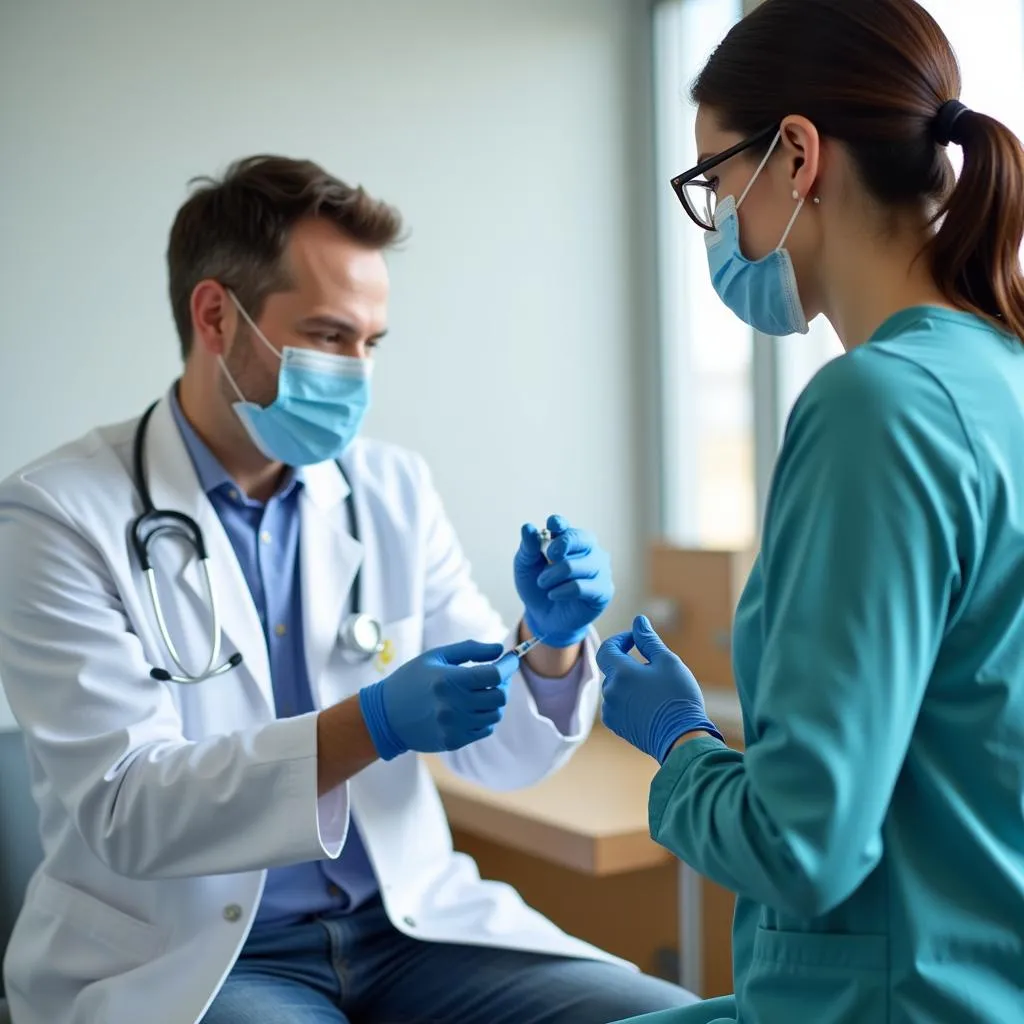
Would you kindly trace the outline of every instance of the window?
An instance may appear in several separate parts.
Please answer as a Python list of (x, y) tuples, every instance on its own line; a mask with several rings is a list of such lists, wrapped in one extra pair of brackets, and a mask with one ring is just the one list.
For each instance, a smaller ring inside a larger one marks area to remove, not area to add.
[(681, 545), (711, 547), (745, 547), (755, 538), (753, 406), (751, 400), (752, 332), (721, 305), (709, 284), (703, 237), (684, 214), (668, 183), (675, 174), (695, 164), (694, 115), (686, 91), (713, 49), (741, 13), (741, 0), (674, 0), (655, 7), (656, 122), (661, 281), (662, 365), (662, 423), (665, 509), (663, 515), (666, 537)]

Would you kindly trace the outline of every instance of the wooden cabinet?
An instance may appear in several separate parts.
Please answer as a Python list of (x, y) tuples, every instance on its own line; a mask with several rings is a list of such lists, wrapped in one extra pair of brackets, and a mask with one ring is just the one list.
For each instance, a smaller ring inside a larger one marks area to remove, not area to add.
[(658, 542), (649, 551), (648, 577), (652, 620), (668, 646), (681, 656), (704, 688), (735, 693), (731, 665), (731, 643), (733, 615), (755, 557), (755, 552), (718, 551), (681, 548)]

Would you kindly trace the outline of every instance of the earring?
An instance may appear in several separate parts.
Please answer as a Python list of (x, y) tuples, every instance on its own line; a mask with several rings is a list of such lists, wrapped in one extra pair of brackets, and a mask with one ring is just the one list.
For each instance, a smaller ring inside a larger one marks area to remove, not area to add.
[(794, 189), (792, 195), (792, 197), (794, 201), (798, 201), (800, 197), (799, 194), (798, 190)]
[(821, 201), (820, 197), (815, 196), (813, 200), (814, 205), (820, 205)]

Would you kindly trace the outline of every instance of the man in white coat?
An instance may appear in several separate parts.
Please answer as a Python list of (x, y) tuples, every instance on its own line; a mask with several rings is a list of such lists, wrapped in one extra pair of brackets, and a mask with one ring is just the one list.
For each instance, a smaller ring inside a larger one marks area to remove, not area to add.
[[(387, 324), (388, 278), (384, 254), (401, 230), (397, 212), (308, 163), (273, 157), (241, 160), (220, 181), (205, 181), (178, 211), (168, 249), (171, 302), (186, 365), (180, 381), (141, 420), (102, 428), (33, 463), (0, 485), (0, 675), (27, 743), (45, 850), (8, 949), (4, 975), (15, 1024), (309, 1024), (422, 1021), (456, 1024), (595, 1024), (691, 1001), (691, 996), (561, 932), (504, 885), (480, 881), (473, 861), (454, 853), (441, 802), (417, 752), (439, 752), (461, 776), (498, 789), (530, 785), (563, 765), (589, 732), (598, 691), (592, 625), (613, 595), (608, 558), (589, 535), (552, 516), (547, 551), (535, 526), (525, 526), (513, 567), (525, 614), (510, 636), (477, 588), (423, 461), (405, 450), (356, 438), (369, 398), (371, 356)], [(504, 650), (534, 636), (541, 642), (523, 656)]]

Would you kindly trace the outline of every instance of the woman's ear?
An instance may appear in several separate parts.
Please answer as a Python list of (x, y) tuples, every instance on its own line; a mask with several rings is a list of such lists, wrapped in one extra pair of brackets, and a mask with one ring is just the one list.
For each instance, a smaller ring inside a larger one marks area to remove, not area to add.
[(817, 129), (811, 121), (801, 115), (790, 115), (782, 121), (780, 146), (787, 162), (787, 168), (793, 189), (799, 198), (810, 199), (812, 190), (820, 174), (821, 140)]

